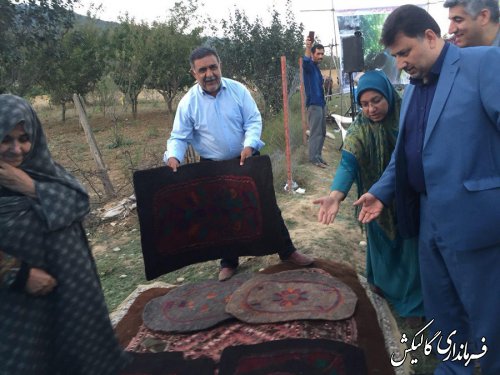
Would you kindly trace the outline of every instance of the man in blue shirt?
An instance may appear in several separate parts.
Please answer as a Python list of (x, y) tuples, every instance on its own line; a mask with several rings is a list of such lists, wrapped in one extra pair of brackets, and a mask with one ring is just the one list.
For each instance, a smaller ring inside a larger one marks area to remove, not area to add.
[(309, 161), (313, 164), (321, 168), (326, 168), (327, 164), (322, 157), (322, 150), (326, 134), (326, 123), (325, 100), (323, 88), (323, 77), (319, 68), (319, 65), (323, 59), (324, 53), (324, 47), (320, 44), (313, 45), (313, 41), (307, 36), (305, 54), (303, 58), (303, 69), (304, 85), (306, 96), (306, 104), (308, 115), (309, 133)]
[[(181, 100), (177, 108), (171, 135), (167, 143), (167, 150), (164, 156), (165, 163), (175, 172), (184, 158), (187, 147), (191, 144), (202, 160), (227, 160), (235, 158), (240, 158), (240, 165), (244, 165), (245, 159), (257, 154), (264, 145), (260, 138), (262, 129), (262, 121), (260, 113), (254, 100), (249, 92), (241, 83), (222, 77), (219, 57), (213, 49), (201, 47), (194, 50), (190, 56), (191, 72), (197, 82), (186, 94)], [(297, 252), (284, 222), (281, 218), (281, 231), (286, 247), (278, 252), (281, 259), (298, 265), (305, 266), (313, 263), (313, 259)], [(220, 281), (227, 280), (235, 274), (239, 258), (221, 259)]]
[(399, 69), (404, 69), (411, 77), (411, 84), (405, 89), (400, 117), (400, 130), (391, 161), (381, 177), (355, 204), (362, 206), (358, 219), (365, 224), (377, 217), (385, 206), (395, 198), (399, 230), (405, 236), (419, 235), (419, 258), (425, 315), (429, 325), (431, 346), (437, 351), (441, 360), (433, 374), (472, 374), (474, 369), (473, 359), (479, 359), (482, 373), (490, 375), (500, 374), (500, 272), (500, 118), (500, 77), (496, 69), (500, 64), (500, 49), (496, 47), (459, 48), (441, 39), (439, 24), (423, 9), (414, 5), (405, 5), (398, 8), (388, 16), (384, 24), (381, 40), (395, 58)]

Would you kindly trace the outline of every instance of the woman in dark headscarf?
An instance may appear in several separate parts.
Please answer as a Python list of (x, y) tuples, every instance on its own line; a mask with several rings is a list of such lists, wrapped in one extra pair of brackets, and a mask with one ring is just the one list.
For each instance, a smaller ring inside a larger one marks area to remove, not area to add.
[(51, 158), (39, 119), (33, 109), (24, 99), (11, 95), (0, 95), (0, 374), (25, 375), (100, 375), (117, 374), (128, 360), (114, 336), (94, 263), (82, 224), (83, 219), (89, 210), (88, 195), (78, 181)]
[[(321, 204), (317, 220), (327, 225), (333, 222), (344, 199), (355, 180), (358, 188), (358, 197), (367, 191), (380, 177), (388, 164), (395, 145), (398, 132), (399, 116), (401, 99), (390, 82), (382, 71), (371, 71), (364, 74), (360, 79), (357, 89), (356, 99), (361, 109), (355, 120), (349, 127), (343, 147), (341, 160), (332, 183), (330, 195), (319, 199), (313, 203)], [(401, 317), (423, 317), (423, 304), (420, 281), (417, 246), (417, 239), (402, 239), (397, 230), (395, 210), (393, 206), (385, 209), (378, 219), (366, 225), (367, 243), (367, 260), (366, 271), (368, 282), (390, 302)], [(418, 319), (410, 320), (414, 325)]]

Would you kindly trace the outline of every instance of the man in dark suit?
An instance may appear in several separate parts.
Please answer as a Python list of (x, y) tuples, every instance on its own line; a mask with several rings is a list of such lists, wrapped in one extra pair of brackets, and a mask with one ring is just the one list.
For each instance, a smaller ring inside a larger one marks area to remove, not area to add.
[(354, 204), (363, 205), (359, 215), (360, 222), (366, 223), (377, 217), (385, 205), (395, 198), (400, 232), (408, 237), (419, 233), (419, 257), (426, 319), (435, 321), (430, 325), (431, 335), (441, 331), (442, 340), (435, 339), (431, 345), (444, 353), (434, 374), (472, 374), (474, 365), (470, 360), (475, 357), (480, 359), (482, 374), (500, 374), (500, 216), (500, 76), (496, 67), (500, 66), (500, 49), (495, 47), (474, 47), (461, 49), (442, 40), (437, 22), (423, 9), (413, 5), (406, 5), (396, 9), (386, 20), (382, 33), (382, 41), (396, 59), (398, 68), (405, 70), (411, 77), (410, 84), (405, 91), (401, 112), (399, 137), (390, 163), (379, 181)]

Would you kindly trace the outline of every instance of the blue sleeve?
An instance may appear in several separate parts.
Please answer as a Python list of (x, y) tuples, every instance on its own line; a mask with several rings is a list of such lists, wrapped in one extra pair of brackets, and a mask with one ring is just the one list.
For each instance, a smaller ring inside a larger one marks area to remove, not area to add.
[(193, 132), (193, 122), (190, 115), (189, 107), (190, 103), (188, 93), (181, 100), (177, 108), (170, 137), (167, 142), (167, 150), (164, 156), (164, 161), (167, 162), (169, 157), (174, 157), (181, 163), (183, 162), (185, 154), (189, 144), (192, 142)]
[(342, 192), (347, 195), (352, 185), (355, 180), (358, 173), (358, 166), (357, 161), (354, 155), (342, 149), (342, 155), (341, 160), (335, 174), (331, 187), (331, 191), (338, 191)]
[(243, 123), (243, 127), (245, 134), (244, 147), (252, 147), (255, 151), (260, 151), (265, 144), (261, 139), (262, 125), (262, 120), (261, 115), (255, 102), (249, 91), (245, 88), (243, 88), (242, 109)]
[(311, 72), (313, 68), (314, 64), (313, 60), (309, 57), (305, 56), (303, 56), (303, 70), (309, 72)]
[(500, 65), (500, 48), (495, 47), (488, 50), (483, 59), (481, 59), (480, 66), (480, 83), (479, 81), (480, 88), (479, 92), (484, 109), (492, 121), (496, 126), (497, 130), (500, 131), (500, 100), (498, 100), (498, 88), (500, 84), (500, 76), (497, 70), (490, 67)]

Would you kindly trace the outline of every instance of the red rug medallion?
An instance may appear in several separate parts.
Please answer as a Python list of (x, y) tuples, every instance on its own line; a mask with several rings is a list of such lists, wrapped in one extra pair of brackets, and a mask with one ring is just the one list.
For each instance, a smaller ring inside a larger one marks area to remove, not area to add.
[(245, 255), (263, 255), (272, 254), (285, 247), (280, 230), (280, 215), (275, 198), (271, 163), (268, 156), (255, 156), (247, 159), (242, 167), (238, 160), (212, 161), (183, 165), (175, 172), (167, 167), (136, 171), (133, 177), (141, 234), (141, 242), (147, 279), (150, 280), (164, 274), (188, 265), (214, 259), (235, 257)]
[(258, 275), (247, 281), (235, 291), (226, 307), (226, 311), (242, 321), (249, 323), (265, 323), (278, 322), (302, 319), (317, 320), (342, 320), (352, 316), (356, 307), (357, 298), (353, 291), (344, 283), (330, 275), (298, 269), (298, 270), (287, 271), (265, 275)]

